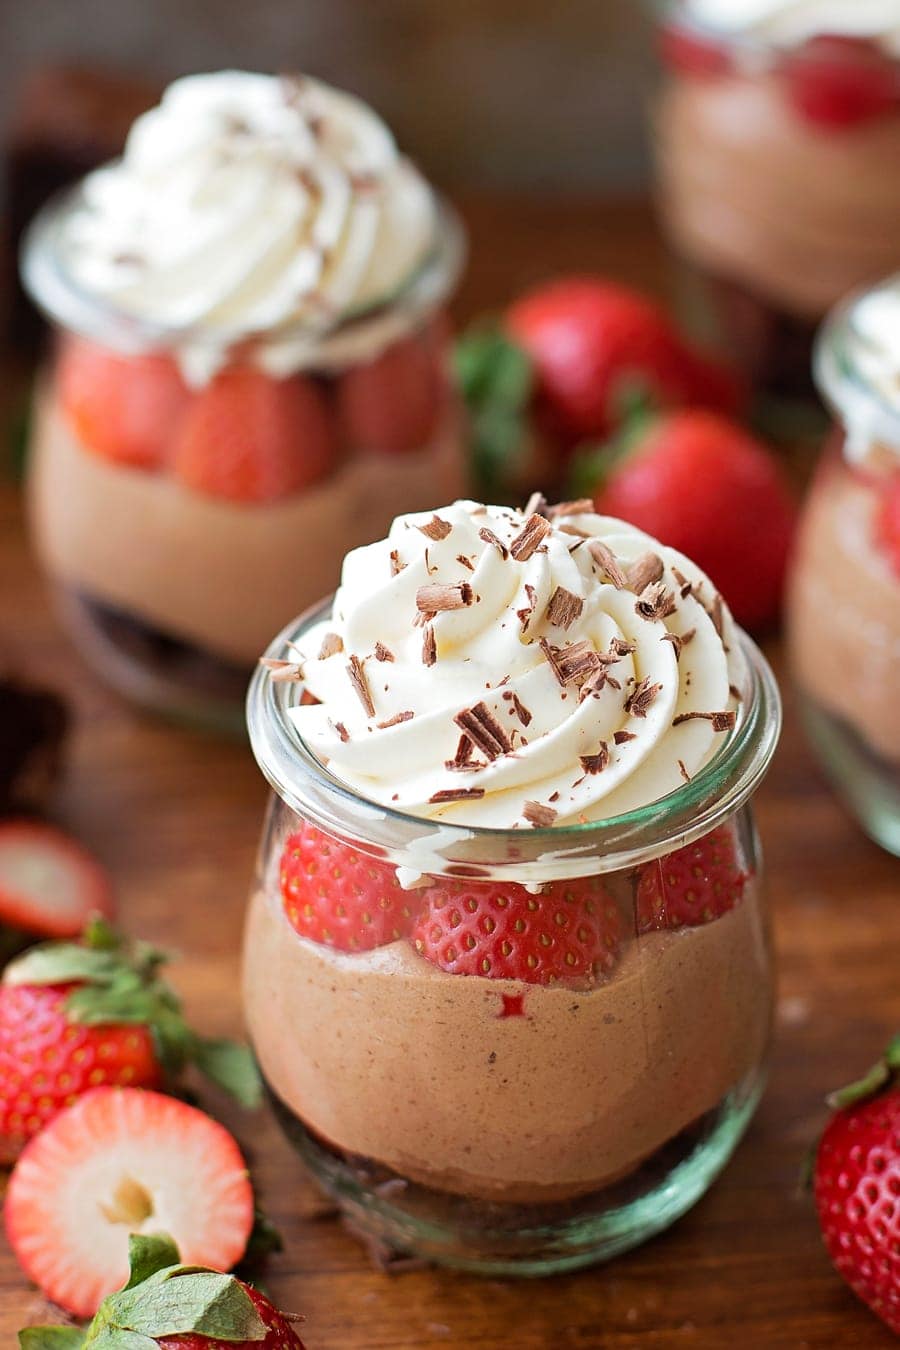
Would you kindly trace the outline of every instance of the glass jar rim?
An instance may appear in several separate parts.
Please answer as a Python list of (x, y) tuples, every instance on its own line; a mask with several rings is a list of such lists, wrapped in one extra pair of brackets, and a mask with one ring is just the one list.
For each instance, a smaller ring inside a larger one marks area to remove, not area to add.
[[(252, 749), (261, 771), (275, 793), (295, 812), (326, 832), (351, 839), (360, 850), (391, 861), (411, 878), (429, 875), (483, 877), (539, 883), (591, 873), (618, 871), (663, 855), (710, 832), (749, 800), (768, 768), (781, 730), (781, 702), (777, 684), (768, 662), (750, 637), (738, 629), (748, 675), (736, 724), (712, 759), (691, 780), (654, 802), (610, 819), (522, 831), (453, 823), (413, 815), (367, 798), (334, 776), (303, 741), (287, 714), (302, 692), (302, 682), (274, 681), (262, 662), (253, 673), (247, 695), (247, 722)], [(284, 659), (306, 629), (328, 617), (333, 597), (328, 597), (286, 626), (268, 647), (264, 659)]]
[(868, 285), (851, 292), (831, 310), (817, 332), (813, 352), (813, 374), (817, 388), (832, 414), (844, 424), (852, 425), (860, 435), (872, 442), (883, 442), (900, 451), (900, 410), (888, 402), (861, 369), (858, 360), (860, 349), (867, 342), (854, 323), (860, 301), (886, 287), (900, 288), (900, 272), (873, 286)]
[[(773, 37), (752, 31), (729, 29), (702, 19), (690, 13), (685, 0), (648, 0), (651, 13), (660, 24), (677, 28), (701, 40), (706, 39), (726, 48), (731, 53), (739, 56), (747, 73), (763, 73), (782, 60), (786, 53), (795, 53), (801, 50), (805, 42), (778, 41)], [(883, 54), (900, 69), (900, 54), (883, 47)], [(823, 28), (821, 32), (810, 34), (812, 38), (831, 36), (830, 30)], [(878, 34), (860, 35), (876, 42)]]
[(212, 350), (265, 339), (267, 347), (287, 346), (305, 338), (312, 344), (323, 343), (352, 331), (355, 335), (377, 325), (387, 313), (407, 312), (410, 326), (440, 306), (454, 288), (462, 272), (467, 254), (466, 231), (458, 213), (446, 198), (435, 192), (436, 223), (433, 247), (421, 263), (398, 289), (371, 304), (344, 312), (329, 326), (301, 322), (281, 324), (271, 331), (205, 328), (203, 323), (167, 324), (145, 320), (78, 285), (66, 266), (59, 246), (61, 228), (84, 197), (84, 179), (50, 197), (31, 221), (21, 242), (19, 262), (22, 283), (33, 301), (49, 320), (79, 334), (127, 352), (191, 345)]

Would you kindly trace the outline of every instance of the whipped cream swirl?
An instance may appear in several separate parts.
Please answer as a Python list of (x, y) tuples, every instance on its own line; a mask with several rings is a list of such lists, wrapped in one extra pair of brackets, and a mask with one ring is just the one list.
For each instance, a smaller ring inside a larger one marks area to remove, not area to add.
[(825, 34), (874, 39), (888, 51), (900, 54), (900, 20), (896, 0), (682, 0), (681, 9), (689, 18), (707, 27), (738, 36), (752, 37), (781, 46), (798, 45), (815, 36)]
[(841, 306), (819, 334), (814, 365), (819, 384), (836, 409), (846, 431), (843, 452), (848, 461), (876, 470), (895, 471), (900, 463), (900, 273), (854, 299), (849, 306)]
[[(62, 257), (76, 285), (141, 321), (175, 331), (188, 376), (202, 382), (220, 363), (222, 346), (258, 333), (277, 338), (279, 329), (298, 327), (325, 333), (342, 320), (389, 300), (420, 268), (434, 246), (437, 216), (434, 196), (427, 183), (400, 153), (385, 123), (361, 101), (312, 79), (230, 71), (182, 78), (169, 86), (159, 105), (134, 122), (122, 159), (90, 174), (83, 184), (83, 203), (65, 223), (61, 240)], [(279, 357), (289, 368), (302, 360), (303, 345)]]
[(400, 516), (386, 539), (347, 554), (331, 617), (304, 635), (299, 661), (303, 689), (321, 701), (289, 709), (297, 732), (334, 775), (367, 797), (415, 815), (483, 826), (523, 829), (602, 819), (658, 800), (698, 772), (721, 746), (735, 720), (735, 695), (746, 675), (732, 619), (711, 583), (689, 560), (634, 528), (573, 503), (543, 515), (461, 501), (434, 513)]

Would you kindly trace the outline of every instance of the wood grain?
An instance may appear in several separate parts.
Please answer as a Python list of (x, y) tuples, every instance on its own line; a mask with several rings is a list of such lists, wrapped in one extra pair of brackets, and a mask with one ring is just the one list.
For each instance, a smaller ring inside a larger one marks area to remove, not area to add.
[[(758, 1349), (795, 1350), (890, 1346), (895, 1342), (835, 1277), (823, 1252), (809, 1199), (797, 1191), (801, 1163), (823, 1120), (823, 1094), (867, 1064), (900, 1021), (898, 864), (868, 841), (837, 806), (809, 758), (788, 689), (784, 740), (758, 800), (758, 818), (767, 858), (782, 976), (770, 1087), (748, 1136), (722, 1180), (674, 1230), (605, 1268), (535, 1284), (490, 1281), (433, 1271), (390, 1277), (372, 1272), (359, 1248), (331, 1218), (316, 1217), (316, 1197), (269, 1116), (249, 1117), (210, 1098), (249, 1152), (263, 1202), (284, 1232), (287, 1252), (272, 1260), (266, 1279), (278, 1302), (309, 1317), (304, 1334), (310, 1350), (441, 1350), (450, 1345), (492, 1350)], [(243, 908), (266, 793), (246, 746), (206, 738), (141, 716), (101, 689), (63, 639), (27, 548), (18, 494), (0, 490), (0, 644), (20, 670), (63, 689), (76, 710), (77, 728), (56, 815), (104, 858), (119, 888), (123, 919), (135, 932), (183, 953), (175, 974), (195, 1022), (210, 1032), (236, 1031), (241, 1021), (235, 985)], [(659, 290), (665, 282), (663, 260), (644, 207), (582, 203), (564, 207), (493, 199), (466, 204), (473, 235), (473, 261), (459, 306), (462, 316), (499, 303), (517, 287), (554, 269), (602, 268)], [(0, 1243), (0, 1346), (13, 1346), (16, 1329), (42, 1312), (39, 1303)], [(769, 653), (783, 675), (779, 645)]]

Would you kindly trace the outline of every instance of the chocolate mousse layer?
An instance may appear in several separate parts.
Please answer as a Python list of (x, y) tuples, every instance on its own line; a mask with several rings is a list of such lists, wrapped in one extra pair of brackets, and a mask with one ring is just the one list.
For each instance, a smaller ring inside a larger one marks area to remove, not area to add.
[[(311, 1130), (341, 1151), (364, 1156), (421, 1185), (478, 1199), (525, 1205), (574, 1198), (620, 1178), (716, 1105), (760, 1064), (768, 1034), (771, 994), (765, 924), (752, 888), (739, 907), (707, 926), (634, 938), (608, 982), (585, 992), (445, 973), (419, 957), (408, 943), (398, 942), (362, 955), (341, 953), (300, 938), (289, 925), (277, 896), (258, 891), (251, 900), (245, 944), (244, 997), (249, 1030), (265, 1077), (277, 1095)], [(524, 992), (519, 1016), (502, 1015), (509, 1002)]]
[(762, 299), (798, 317), (815, 319), (850, 290), (896, 269), (900, 260), (900, 114), (887, 114), (847, 130), (834, 131), (808, 123), (790, 108), (779, 76), (761, 74), (669, 79), (656, 107), (655, 124), (662, 211), (671, 236), (683, 255), (706, 271), (738, 281)]
[(862, 474), (849, 468), (835, 452), (822, 465), (807, 504), (797, 542), (789, 602), (790, 653), (795, 679), (806, 696), (851, 727), (879, 758), (900, 766), (900, 587), (887, 558), (873, 543), (877, 494)]
[(287, 500), (261, 505), (237, 505), (197, 494), (172, 478), (112, 464), (89, 452), (75, 439), (46, 388), (36, 399), (31, 450), (30, 505), (37, 550), (54, 581), (133, 616), (228, 662), (251, 667), (274, 634), (294, 615), (330, 592), (337, 583), (344, 553), (382, 535), (400, 506), (419, 511), (466, 491), (458, 412), (451, 407), (432, 444), (409, 456), (357, 455), (338, 467), (329, 478)]

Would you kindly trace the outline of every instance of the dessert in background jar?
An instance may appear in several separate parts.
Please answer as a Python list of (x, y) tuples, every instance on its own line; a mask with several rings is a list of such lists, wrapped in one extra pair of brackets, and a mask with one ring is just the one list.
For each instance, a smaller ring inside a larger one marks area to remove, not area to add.
[(900, 855), (900, 275), (846, 302), (831, 315), (817, 339), (815, 370), (817, 385), (836, 419), (801, 519), (790, 587), (788, 632), (792, 667), (811, 739), (838, 792), (868, 832), (887, 849)]
[(703, 1193), (731, 1154), (759, 1099), (769, 1028), (772, 976), (759, 853), (748, 803), (778, 740), (779, 704), (771, 673), (706, 577), (686, 557), (579, 501), (551, 509), (540, 498), (523, 511), (468, 502), (396, 519), (386, 539), (347, 555), (337, 596), (282, 631), (251, 684), (248, 711), (253, 750), (273, 789), (245, 937), (244, 1000), (250, 1033), (279, 1117), (318, 1180), (366, 1236), (383, 1247), (481, 1271), (540, 1275), (609, 1257), (670, 1224)]
[(35, 542), (83, 652), (115, 686), (142, 703), (208, 718), (236, 712), (253, 662), (272, 631), (336, 584), (343, 553), (386, 529), (397, 509), (418, 509), (466, 482), (459, 422), (446, 371), (447, 339), (440, 309), (459, 275), (463, 250), (459, 225), (366, 105), (310, 78), (225, 72), (179, 79), (132, 128), (124, 155), (45, 208), (30, 231), (23, 257), (24, 282), (58, 327), (57, 355), (38, 392), (32, 445), (31, 500)]
[(815, 327), (827, 310), (851, 290), (875, 281), (900, 265), (900, 24), (896, 0), (674, 0), (662, 8), (662, 54), (667, 73), (654, 112), (659, 204), (668, 235), (698, 284), (684, 287), (694, 321), (716, 336), (744, 365), (760, 389), (784, 404), (813, 397), (808, 361)]

